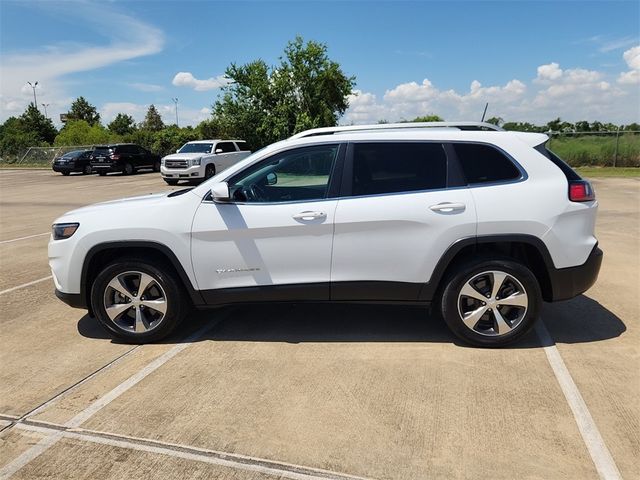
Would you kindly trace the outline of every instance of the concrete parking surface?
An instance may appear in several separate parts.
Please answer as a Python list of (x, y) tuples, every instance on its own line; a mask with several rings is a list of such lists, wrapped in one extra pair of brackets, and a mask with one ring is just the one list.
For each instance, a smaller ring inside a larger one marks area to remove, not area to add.
[(113, 341), (85, 312), (67, 307), (54, 297), (46, 251), (51, 221), (66, 211), (93, 202), (169, 189), (156, 174), (63, 177), (44, 170), (1, 170), (0, 179), (0, 476), (68, 478), (369, 478), (392, 479), (455, 478), (639, 478), (640, 308), (640, 180), (606, 178), (593, 181), (601, 205), (596, 232), (605, 255), (599, 281), (589, 292), (573, 300), (544, 306), (540, 327), (517, 346), (496, 350), (470, 348), (455, 340), (440, 320), (429, 318), (422, 308), (360, 305), (277, 305), (226, 308), (194, 314), (177, 334), (159, 345), (132, 346)]

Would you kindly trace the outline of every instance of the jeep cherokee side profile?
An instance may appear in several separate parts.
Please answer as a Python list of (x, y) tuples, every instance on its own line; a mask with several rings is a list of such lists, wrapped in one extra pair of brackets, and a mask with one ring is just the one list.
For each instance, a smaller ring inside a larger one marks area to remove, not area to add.
[(245, 141), (239, 140), (200, 140), (186, 143), (174, 154), (168, 155), (162, 158), (161, 169), (161, 174), (166, 183), (170, 185), (176, 185), (180, 180), (195, 181), (201, 181), (209, 178), (238, 162), (251, 154)]
[(445, 122), (324, 128), (307, 131), (263, 149), (194, 188), (92, 205), (68, 213), (55, 221), (48, 251), (57, 296), (71, 306), (88, 309), (110, 333), (133, 343), (153, 342), (171, 333), (193, 306), (200, 308), (237, 303), (274, 301), (313, 302), (379, 302), (432, 305), (458, 337), (477, 346), (501, 346), (520, 339), (534, 325), (542, 301), (566, 300), (587, 290), (596, 280), (603, 257), (594, 234), (597, 204), (591, 185), (545, 147), (548, 138), (545, 134), (506, 132), (487, 124)]

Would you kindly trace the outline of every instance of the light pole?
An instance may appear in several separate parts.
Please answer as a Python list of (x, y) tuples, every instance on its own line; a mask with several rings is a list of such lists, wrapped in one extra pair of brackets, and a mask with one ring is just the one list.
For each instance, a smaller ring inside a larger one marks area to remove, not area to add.
[(176, 126), (180, 126), (178, 124), (178, 98), (176, 97), (171, 99), (174, 102), (175, 106)]
[(40, 104), (44, 107), (45, 113), (45, 117), (47, 117), (48, 119), (47, 112), (47, 107), (51, 104), (49, 103), (44, 103)]
[(38, 81), (36, 81), (33, 85), (31, 82), (27, 82), (32, 89), (33, 90), (34, 100), (34, 105), (36, 108), (37, 110), (37, 100), (36, 93), (35, 91), (38, 84)]

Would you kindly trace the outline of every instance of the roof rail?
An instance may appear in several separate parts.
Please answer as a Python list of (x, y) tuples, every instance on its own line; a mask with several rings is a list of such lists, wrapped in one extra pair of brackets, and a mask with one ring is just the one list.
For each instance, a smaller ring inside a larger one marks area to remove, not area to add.
[(289, 138), (294, 139), (324, 135), (330, 135), (338, 133), (386, 130), (437, 128), (456, 128), (460, 130), (475, 130), (504, 131), (503, 129), (493, 124), (484, 122), (407, 122), (403, 123), (395, 123), (368, 125), (357, 125), (315, 128), (297, 133)]

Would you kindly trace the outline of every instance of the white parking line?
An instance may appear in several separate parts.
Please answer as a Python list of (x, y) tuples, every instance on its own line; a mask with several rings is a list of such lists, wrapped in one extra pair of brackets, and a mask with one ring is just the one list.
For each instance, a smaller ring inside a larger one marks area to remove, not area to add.
[(80, 429), (76, 430), (70, 430), (31, 424), (18, 424), (17, 428), (24, 430), (96, 443), (121, 448), (157, 454), (231, 468), (296, 480), (325, 480), (329, 479), (350, 480), (367, 480), (362, 477), (299, 465), (236, 454), (205, 449), (184, 445), (174, 444), (148, 439), (142, 439)]
[(573, 414), (584, 442), (595, 465), (601, 480), (616, 480), (621, 479), (620, 473), (591, 415), (585, 402), (548, 331), (542, 321), (538, 321), (536, 325), (536, 331), (541, 341), (549, 363)]
[[(127, 391), (197, 340), (209, 330), (222, 320), (222, 318), (217, 321), (208, 324), (190, 336), (182, 343), (176, 345), (100, 398), (93, 402), (88, 407), (64, 424), (64, 428), (76, 428), (114, 400)], [(44, 438), (28, 450), (0, 469), (0, 479), (8, 478), (27, 464), (57, 443), (63, 436), (62, 432), (56, 431), (51, 435)]]
[(46, 232), (44, 233), (36, 234), (23, 237), (15, 238), (13, 239), (0, 241), (0, 244), (3, 244), (15, 242), (43, 236), (52, 234), (50, 232)]
[(49, 276), (36, 280), (20, 285), (7, 289), (0, 291), (0, 295), (1, 295), (15, 291), (29, 286), (43, 282), (52, 278), (51, 274)]

